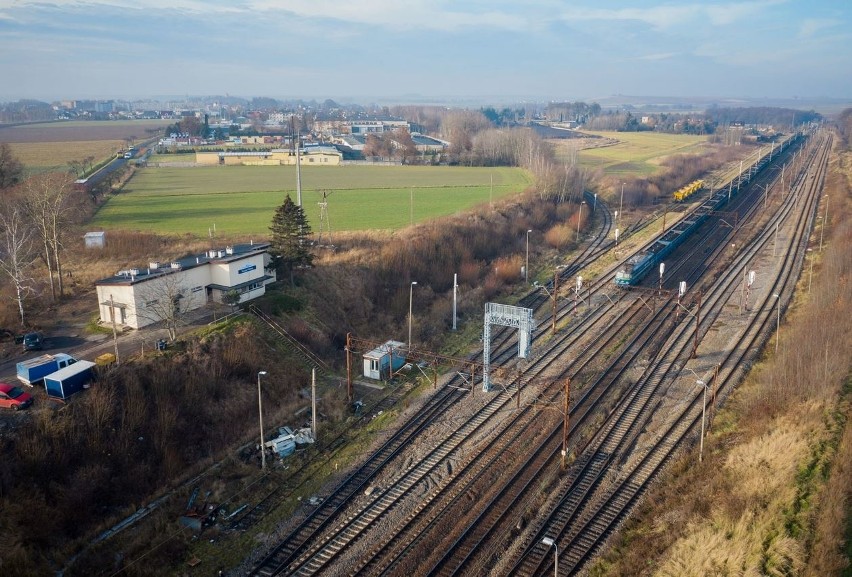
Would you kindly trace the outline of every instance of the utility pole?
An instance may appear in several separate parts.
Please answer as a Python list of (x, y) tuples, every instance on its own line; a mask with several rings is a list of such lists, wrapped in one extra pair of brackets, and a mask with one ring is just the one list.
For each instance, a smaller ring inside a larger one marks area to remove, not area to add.
[(556, 331), (557, 302), (558, 281), (559, 279), (558, 269), (554, 271), (554, 278), (552, 300), (552, 334), (555, 335)]
[(700, 316), (701, 300), (702, 294), (700, 290), (698, 293), (698, 299), (696, 317), (696, 325), (694, 335), (694, 340), (693, 349), (692, 353), (691, 358), (696, 358), (697, 354), (698, 338), (700, 322)]
[(351, 359), (351, 333), (347, 333), (346, 340), (346, 345), (345, 349), (346, 353), (347, 381), (347, 396), (348, 402), (352, 403), (352, 382)]
[(302, 198), (301, 175), (300, 152), (300, 135), (297, 131), (295, 144), (296, 158), (297, 186), (297, 204), (300, 208), (302, 205)]
[(779, 228), (779, 224), (777, 221), (776, 223), (774, 240), (773, 253), (773, 257), (775, 257), (777, 252), (778, 232)]
[(711, 413), (710, 422), (711, 424), (713, 419), (716, 403), (716, 395), (718, 380), (718, 376), (720, 365), (717, 364), (714, 369), (713, 386), (711, 392)]
[(110, 293), (110, 317), (112, 326), (114, 345), (116, 366), (120, 365), (119, 354), (119, 350), (117, 340), (117, 330), (115, 316), (113, 295)]
[(567, 447), (569, 426), (569, 411), (570, 385), (571, 381), (570, 378), (566, 378), (564, 391), (563, 420), (563, 432), (561, 456), (561, 468), (563, 472), (566, 468)]
[(457, 279), (457, 273), (454, 273), (453, 296), (453, 320), (452, 329), (453, 331), (457, 330), (457, 292), (458, 288)]
[(311, 392), (312, 396), (312, 418), (311, 427), (312, 437), (316, 442), (317, 438), (317, 426), (316, 403), (316, 369), (315, 366), (312, 370), (312, 388)]

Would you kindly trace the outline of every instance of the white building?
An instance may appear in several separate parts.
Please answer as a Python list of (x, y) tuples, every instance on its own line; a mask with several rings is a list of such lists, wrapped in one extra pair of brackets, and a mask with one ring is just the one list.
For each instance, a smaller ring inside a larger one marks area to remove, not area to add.
[(363, 373), (365, 377), (377, 380), (385, 380), (390, 379), (392, 373), (400, 369), (405, 363), (405, 344), (398, 341), (390, 340), (376, 348), (363, 354)]
[(87, 248), (104, 248), (105, 244), (105, 232), (101, 231), (94, 231), (92, 232), (88, 232), (83, 236), (86, 249)]
[(239, 293), (241, 303), (265, 294), (266, 285), (276, 280), (275, 272), (267, 269), (271, 259), (268, 251), (269, 243), (253, 243), (230, 246), (220, 250), (213, 250), (167, 263), (152, 261), (146, 268), (131, 268), (120, 271), (114, 276), (95, 282), (101, 322), (112, 323), (111, 308), (117, 323), (135, 329), (166, 320), (168, 306), (180, 307), (181, 312), (198, 309), (210, 302), (223, 302), (222, 296), (233, 290)]

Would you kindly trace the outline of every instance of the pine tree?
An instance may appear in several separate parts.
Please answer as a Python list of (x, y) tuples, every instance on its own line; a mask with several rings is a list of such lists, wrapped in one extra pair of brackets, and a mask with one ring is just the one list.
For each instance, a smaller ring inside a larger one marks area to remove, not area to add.
[(283, 204), (277, 208), (272, 220), (271, 230), (272, 236), (269, 252), (272, 257), (272, 264), (279, 273), (289, 273), (291, 285), (293, 284), (293, 271), (297, 268), (306, 268), (312, 266), (313, 256), (309, 251), (309, 241), (308, 237), (311, 231), (302, 207), (295, 205), (288, 193)]

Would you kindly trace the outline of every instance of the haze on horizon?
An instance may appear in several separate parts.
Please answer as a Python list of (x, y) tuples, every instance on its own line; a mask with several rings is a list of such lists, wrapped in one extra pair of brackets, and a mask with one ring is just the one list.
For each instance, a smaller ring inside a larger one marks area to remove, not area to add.
[(80, 98), (142, 98), (160, 95), (238, 95), (349, 100), (404, 97), (443, 99), (502, 98), (561, 100), (604, 98), (612, 94), (761, 98), (852, 98), (852, 4), (830, 0), (736, 0), (719, 2), (647, 0), (508, 1), (392, 0), (0, 0), (0, 71), (4, 80), (0, 100)]

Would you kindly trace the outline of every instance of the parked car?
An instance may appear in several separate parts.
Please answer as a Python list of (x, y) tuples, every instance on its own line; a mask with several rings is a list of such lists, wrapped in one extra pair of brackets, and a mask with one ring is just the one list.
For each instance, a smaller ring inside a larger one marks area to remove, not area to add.
[(28, 407), (33, 403), (33, 399), (31, 395), (23, 391), (20, 387), (5, 383), (0, 383), (0, 407), (16, 410), (24, 409)]
[(24, 335), (23, 342), (24, 351), (28, 351), (41, 350), (43, 349), (44, 340), (41, 334), (37, 332), (31, 332)]

